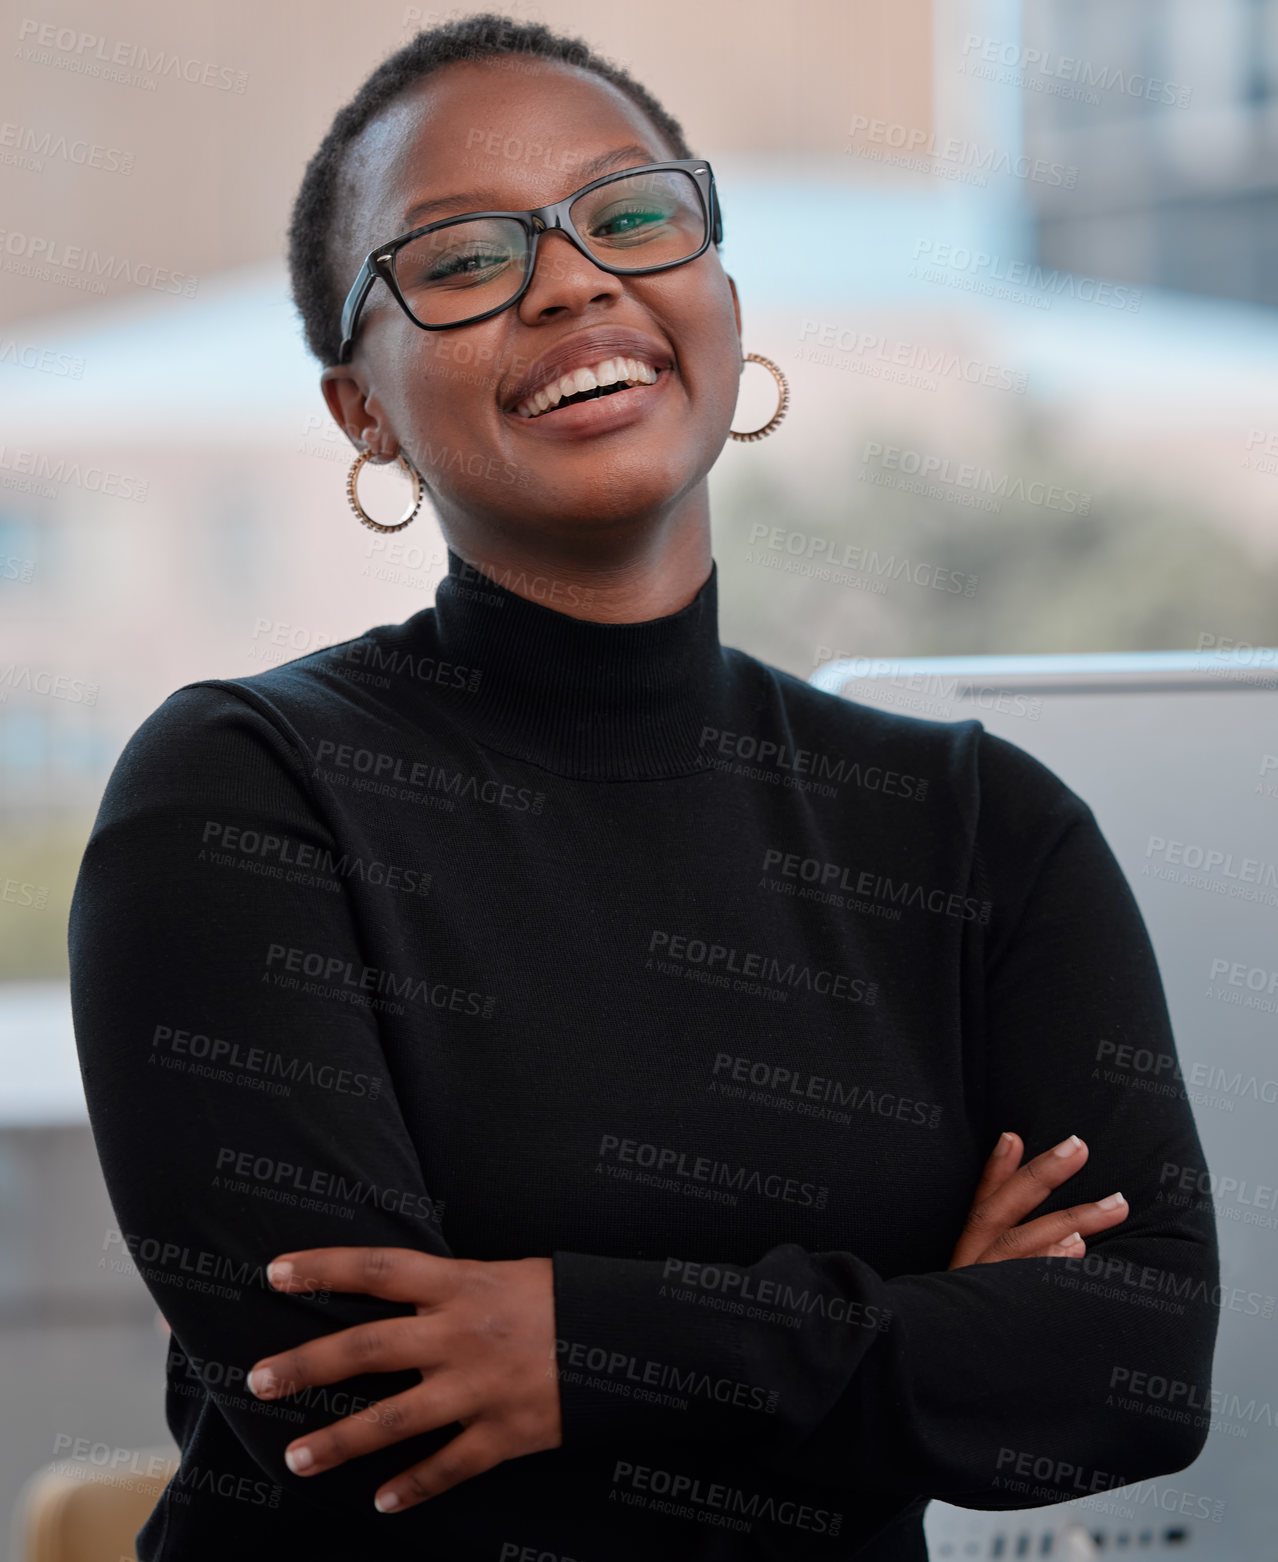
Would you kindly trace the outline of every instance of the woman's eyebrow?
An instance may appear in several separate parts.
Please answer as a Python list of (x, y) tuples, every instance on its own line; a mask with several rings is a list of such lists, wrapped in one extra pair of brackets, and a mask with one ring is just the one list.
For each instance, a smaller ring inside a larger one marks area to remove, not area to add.
[[(497, 198), (490, 187), (474, 191), (418, 202), (405, 212), (403, 221), (409, 228), (428, 218), (431, 213), (453, 208), (460, 212), (469, 209), (482, 209)], [(580, 165), (575, 172), (585, 184), (598, 175), (636, 160), (642, 162), (652, 161), (649, 149), (635, 142), (599, 155)]]

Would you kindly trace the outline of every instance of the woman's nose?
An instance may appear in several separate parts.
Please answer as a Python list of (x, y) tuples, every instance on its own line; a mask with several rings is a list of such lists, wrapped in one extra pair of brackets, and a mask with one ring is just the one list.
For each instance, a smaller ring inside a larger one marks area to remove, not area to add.
[(539, 313), (554, 307), (578, 308), (598, 298), (621, 295), (621, 278), (602, 269), (579, 250), (562, 229), (547, 229), (539, 237), (532, 279), (519, 307)]

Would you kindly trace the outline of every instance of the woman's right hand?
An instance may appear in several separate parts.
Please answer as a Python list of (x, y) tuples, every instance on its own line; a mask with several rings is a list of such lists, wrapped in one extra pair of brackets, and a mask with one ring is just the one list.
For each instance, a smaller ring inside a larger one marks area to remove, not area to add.
[(1024, 1144), (1015, 1133), (1004, 1133), (988, 1160), (948, 1269), (1025, 1257), (1063, 1256), (1077, 1258), (1087, 1252), (1084, 1238), (1124, 1221), (1130, 1209), (1120, 1192), (1104, 1200), (1075, 1206), (1021, 1224), (1017, 1224), (1056, 1188), (1085, 1166), (1089, 1148), (1075, 1135), (1019, 1167)]

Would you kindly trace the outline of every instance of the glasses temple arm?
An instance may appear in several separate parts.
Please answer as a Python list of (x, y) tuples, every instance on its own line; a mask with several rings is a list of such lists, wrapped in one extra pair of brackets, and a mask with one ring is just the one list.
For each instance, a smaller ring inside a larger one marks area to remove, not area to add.
[(353, 340), (354, 328), (367, 296), (378, 276), (371, 257), (366, 258), (344, 303), (340, 326), (342, 338), (338, 362), (346, 362)]

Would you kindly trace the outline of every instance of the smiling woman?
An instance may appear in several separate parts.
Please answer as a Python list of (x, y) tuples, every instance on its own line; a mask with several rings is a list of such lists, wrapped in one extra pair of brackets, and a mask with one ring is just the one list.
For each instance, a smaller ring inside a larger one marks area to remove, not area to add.
[[(473, 19), (427, 45), (424, 38), (381, 67), (342, 116), (307, 171), (292, 228), (290, 253), (296, 294), (312, 348), (326, 364), (321, 383), (330, 409), (358, 447), (385, 461), (401, 454), (425, 476), (424, 440), (527, 468), (517, 512), (494, 517), (491, 484), (445, 473), (427, 485), (445, 534), (461, 556), (501, 569), (534, 567), (596, 585), (601, 564), (618, 576), (599, 602), (599, 619), (628, 622), (685, 603), (710, 570), (705, 477), (728, 433), (743, 364), (737, 291), (710, 248), (722, 232), (709, 165), (690, 157), (679, 127), (622, 73), (563, 42), (542, 59), (541, 73), (513, 75), (480, 50), (486, 40), (520, 47), (521, 30)], [(618, 356), (637, 365), (629, 390), (566, 407), (570, 395), (590, 391)], [(679, 565), (673, 573), (652, 554), (651, 517), (656, 510)], [(452, 373), (460, 332), (469, 362), (491, 367), (487, 380)], [(475, 179), (475, 146), (498, 147)]]
[[(1208, 1385), (1218, 1264), (1211, 1204), (1165, 1203), (1161, 1182), (1207, 1175), (1184, 1093), (1138, 1095), (1100, 1080), (1099, 1049), (1135, 1043), (1176, 1058), (1157, 968), (1135, 901), (1087, 805), (1047, 768), (981, 726), (901, 717), (833, 697), (720, 642), (706, 477), (727, 440), (745, 357), (714, 175), (647, 91), (580, 42), (485, 12), (421, 34), (379, 68), (340, 113), (304, 176), (289, 239), (294, 288), (326, 400), (356, 451), (348, 492), (363, 519), (356, 482), (364, 461), (400, 461), (435, 507), (449, 550), (433, 608), (253, 676), (184, 685), (140, 726), (113, 771), (78, 878), (70, 928), (74, 1016), (90, 1117), (126, 1249), (171, 1326), (167, 1413), (183, 1464), (137, 1538), (139, 1561), (296, 1556), (622, 1562), (925, 1558), (921, 1516), (929, 1496), (980, 1509), (1037, 1506), (1184, 1467), (1203, 1445), (1205, 1426), (1113, 1411), (1112, 1385), (1146, 1377)], [(1180, 1299), (1175, 1320), (1144, 1305), (1149, 1275)], [(232, 1496), (266, 1476), (272, 1499), (250, 1509)]]

